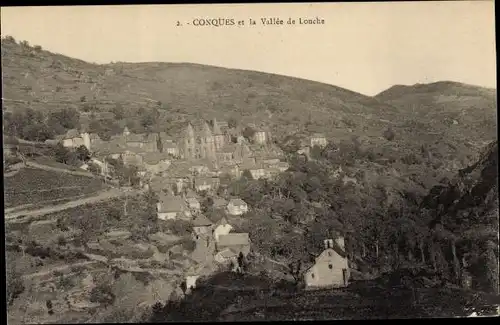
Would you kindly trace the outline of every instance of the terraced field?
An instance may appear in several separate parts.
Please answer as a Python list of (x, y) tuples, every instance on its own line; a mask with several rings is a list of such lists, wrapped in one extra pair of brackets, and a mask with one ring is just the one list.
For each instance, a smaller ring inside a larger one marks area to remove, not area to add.
[(5, 207), (9, 208), (27, 204), (34, 205), (45, 203), (50, 204), (54, 204), (60, 201), (79, 197), (98, 192), (105, 187), (101, 180), (82, 176), (78, 176), (32, 168), (24, 168), (14, 175), (4, 179)]

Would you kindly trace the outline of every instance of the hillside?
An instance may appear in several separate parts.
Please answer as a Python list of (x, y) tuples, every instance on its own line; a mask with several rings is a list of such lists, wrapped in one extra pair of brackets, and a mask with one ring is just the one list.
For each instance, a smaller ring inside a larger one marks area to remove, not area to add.
[(448, 81), (426, 84), (417, 84), (410, 86), (396, 85), (378, 94), (375, 98), (398, 108), (404, 113), (423, 123), (427, 124), (426, 128), (444, 132), (444, 136), (472, 145), (477, 145), (481, 146), (496, 138), (496, 90), (492, 89)]
[[(279, 141), (292, 134), (306, 135), (315, 132), (324, 132), (335, 144), (344, 141), (352, 144), (354, 137), (362, 148), (373, 149), (387, 159), (399, 159), (409, 154), (417, 152), (424, 146), (448, 171), (455, 172), (474, 161), (480, 148), (496, 136), (494, 119), (496, 103), (494, 90), (448, 82), (407, 87), (395, 86), (374, 97), (369, 97), (343, 88), (312, 81), (260, 72), (230, 69), (187, 63), (115, 63), (99, 65), (57, 54), (6, 37), (2, 41), (4, 111), (19, 111), (29, 107), (44, 113), (70, 107), (79, 111), (81, 124), (87, 127), (97, 120), (112, 132), (120, 132), (125, 124), (134, 132), (142, 133), (141, 118), (154, 110), (154, 130), (176, 134), (183, 123), (194, 118), (235, 120), (243, 125), (250, 123), (269, 128), (272, 138)], [(396, 135), (392, 141), (387, 141), (382, 134), (390, 127)], [(118, 106), (125, 111), (117, 116), (114, 110)], [(408, 107), (415, 108), (415, 112), (408, 115)]]
[[(309, 121), (313, 130), (329, 132), (332, 136), (347, 133), (346, 128), (367, 128), (367, 132), (373, 131), (377, 135), (384, 129), (397, 111), (392, 107), (366, 96), (338, 87), (300, 79), (258, 72), (230, 69), (187, 63), (120, 63), (97, 65), (4, 40), (2, 44), (2, 57), (5, 105), (7, 110), (28, 106), (42, 110), (74, 107), (83, 112), (85, 105), (96, 105), (99, 112), (110, 110), (118, 103), (129, 110), (131, 116), (140, 108), (162, 107), (173, 121), (182, 121), (197, 116), (208, 118), (214, 117), (225, 118), (234, 117), (245, 122), (253, 122), (259, 125), (264, 121), (270, 121), (277, 127), (292, 123), (299, 126)], [(279, 128), (277, 134), (284, 130)]]

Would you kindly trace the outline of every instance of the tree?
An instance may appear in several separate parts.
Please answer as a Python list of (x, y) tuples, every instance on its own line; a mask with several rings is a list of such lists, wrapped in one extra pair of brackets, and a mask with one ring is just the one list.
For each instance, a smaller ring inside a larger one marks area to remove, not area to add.
[(253, 178), (253, 177), (251, 173), (248, 169), (245, 169), (242, 174), (242, 178), (243, 178), (249, 181), (254, 179)]
[(53, 309), (52, 301), (51, 300), (47, 300), (46, 302), (46, 306), (48, 310), (48, 314), (51, 315), (53, 315), (54, 312)]
[(123, 106), (119, 103), (118, 102), (112, 110), (113, 114), (115, 115), (115, 119), (119, 120), (123, 119), (125, 114)]
[(49, 118), (52, 123), (56, 123), (60, 124), (63, 128), (68, 129), (78, 129), (80, 126), (80, 115), (78, 111), (74, 108), (67, 108), (52, 113)]
[(106, 284), (98, 284), (98, 285), (94, 287), (91, 291), (90, 296), (90, 300), (91, 302), (95, 302), (103, 304), (107, 307), (107, 306), (112, 305), (115, 299), (115, 295), (113, 294), (111, 286), (110, 286)]
[(253, 141), (253, 137), (256, 131), (251, 127), (247, 126), (243, 131), (242, 134), (247, 140), (251, 142)]
[(233, 117), (232, 117), (228, 119), (228, 127), (231, 128), (236, 128), (238, 124), (237, 120)]
[(56, 161), (62, 163), (66, 163), (67, 160), (70, 154), (69, 150), (60, 143), (58, 143), (55, 148), (55, 152), (54, 153)]
[(383, 134), (385, 138), (389, 141), (392, 141), (395, 137), (395, 133), (390, 126), (389, 128), (385, 130)]
[(89, 151), (86, 146), (82, 145), (77, 148), (76, 153), (77, 158), (82, 161), (85, 162), (89, 161), (91, 157), (91, 155)]

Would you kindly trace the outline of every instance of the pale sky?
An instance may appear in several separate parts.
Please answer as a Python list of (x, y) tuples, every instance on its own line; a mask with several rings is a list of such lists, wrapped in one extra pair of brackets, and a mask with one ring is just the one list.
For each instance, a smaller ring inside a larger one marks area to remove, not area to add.
[[(17, 40), (26, 40), (33, 45), (40, 45), (45, 49), (94, 63), (108, 63), (112, 61), (141, 62), (153, 61), (172, 62), (189, 62), (287, 75), (328, 83), (372, 96), (395, 84), (413, 84), (449, 80), (496, 88), (496, 68), (493, 1), (452, 2), (290, 4), (180, 5), (29, 7), (1, 7), (1, 20), (2, 36), (11, 35)], [(192, 25), (193, 19), (219, 17), (245, 20), (245, 26), (197, 27)], [(324, 25), (286, 25), (287, 18), (314, 18), (318, 16), (326, 21)], [(261, 17), (279, 17), (285, 21), (284, 26), (264, 26), (259, 22)], [(257, 21), (257, 25), (249, 26), (249, 17)], [(184, 26), (175, 27), (178, 19)]]

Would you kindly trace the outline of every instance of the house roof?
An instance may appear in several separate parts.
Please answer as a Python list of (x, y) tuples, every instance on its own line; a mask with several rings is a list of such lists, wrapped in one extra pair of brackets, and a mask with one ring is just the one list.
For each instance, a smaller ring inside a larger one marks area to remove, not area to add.
[(226, 247), (231, 246), (233, 246), (250, 245), (250, 241), (249, 234), (247, 233), (230, 233), (228, 234), (219, 236), (219, 240), (218, 245)]
[(193, 226), (196, 227), (200, 227), (209, 226), (213, 224), (205, 215), (201, 214), (200, 214), (193, 218)]
[(185, 208), (184, 202), (180, 196), (176, 196), (166, 195), (160, 194), (159, 201), (159, 202), (161, 206), (159, 212), (180, 212), (184, 210)]
[(146, 135), (145, 133), (140, 134), (130, 133), (130, 134), (126, 136), (126, 141), (129, 142), (147, 142)]
[(311, 138), (325, 138), (325, 135), (321, 133), (313, 133), (311, 136)]
[(152, 152), (150, 153), (146, 153), (144, 156), (144, 162), (148, 164), (157, 164), (161, 161), (165, 160), (169, 160), (169, 159), (168, 155), (164, 153)]
[(223, 214), (216, 222), (215, 224), (218, 226), (220, 225), (224, 225), (229, 224), (228, 220), (227, 219)]
[(197, 198), (193, 197), (188, 197), (187, 199), (186, 197), (186, 202), (189, 204), (200, 204), (200, 203)]
[(145, 154), (146, 152), (144, 148), (140, 148), (131, 146), (128, 146), (122, 150), (124, 153), (127, 152), (135, 154)]
[(218, 254), (222, 257), (228, 259), (228, 258), (232, 258), (238, 256), (238, 253), (235, 251), (229, 248), (224, 248), (224, 249), (217, 253)]
[(167, 143), (163, 143), (163, 147), (164, 149), (171, 148), (177, 149), (177, 145), (175, 143), (171, 142), (165, 142)]
[(247, 205), (246, 202), (239, 198), (234, 198), (230, 200), (229, 203), (230, 204), (234, 206), (238, 206)]
[(213, 206), (216, 207), (221, 207), (226, 206), (228, 202), (225, 199), (221, 198), (214, 198), (213, 201)]
[(217, 178), (213, 177), (196, 177), (194, 181), (196, 187), (197, 186), (206, 184), (213, 185), (217, 184), (218, 180)]
[(186, 195), (186, 197), (187, 199), (192, 198), (197, 198), (198, 196), (192, 189), (188, 189)]
[(155, 192), (160, 192), (164, 189), (165, 189), (169, 188), (172, 184), (172, 182), (167, 179), (160, 177), (154, 177), (150, 182), (150, 188)]

